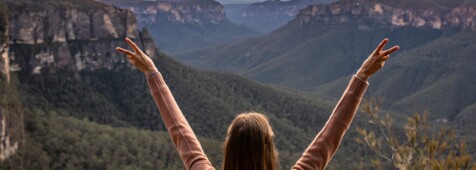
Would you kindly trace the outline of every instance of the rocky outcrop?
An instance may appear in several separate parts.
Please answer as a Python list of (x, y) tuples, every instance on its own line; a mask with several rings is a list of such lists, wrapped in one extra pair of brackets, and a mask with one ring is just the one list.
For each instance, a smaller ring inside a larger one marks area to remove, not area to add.
[(18, 97), (18, 95), (11, 95), (12, 91), (8, 88), (10, 85), (9, 58), (8, 57), (9, 48), (8, 41), (9, 32), (8, 27), (8, 14), (6, 8), (0, 7), (0, 73), (0, 161), (7, 159), (17, 151), (22, 138), (23, 128), (22, 113), (17, 110), (18, 108), (10, 104), (11, 97)]
[[(408, 8), (401, 4), (397, 5), (381, 0), (341, 0), (328, 5), (312, 5), (307, 7), (301, 11), (297, 18), (301, 24), (307, 24), (315, 22), (324, 22), (328, 24), (337, 24), (345, 22), (354, 21), (358, 22), (361, 29), (370, 29), (375, 27), (376, 24), (379, 27), (407, 27), (405, 26), (437, 29), (446, 29), (457, 28), (476, 31), (476, 5), (470, 5), (463, 3), (454, 7), (448, 8), (442, 8), (441, 5), (434, 7), (430, 5), (414, 8)], [(413, 3), (410, 1), (405, 1), (405, 3)]]
[[(0, 162), (8, 158), (14, 154), (18, 150), (23, 139), (23, 134), (24, 130), (23, 125), (23, 113), (17, 108), (7, 107), (0, 105)], [(5, 94), (1, 94), (2, 98), (6, 97)]]
[(0, 75), (5, 75), (7, 83), (8, 82), (10, 81), (9, 62), (8, 54), (9, 50), (8, 39), (9, 35), (8, 24), (8, 13), (6, 8), (4, 7), (0, 7)]
[(225, 16), (224, 7), (219, 3), (213, 0), (183, 0), (179, 1), (169, 0), (145, 1), (136, 2), (138, 1), (111, 0), (100, 0), (100, 1), (116, 5), (124, 9), (128, 9), (136, 14), (136, 16), (140, 23), (145, 25), (157, 22), (189, 23), (194, 24), (218, 24), (227, 20)]
[(155, 57), (156, 49), (154, 42), (146, 30), (138, 31), (136, 20), (132, 12), (93, 1), (85, 0), (80, 3), (65, 3), (60, 0), (54, 1), (0, 1), (0, 3), (7, 3), (9, 13), (4, 13), (0, 24), (0, 53), (2, 57), (0, 61), (0, 68), (5, 76), (0, 76), (0, 161), (8, 158), (12, 155), (21, 147), (24, 133), (22, 108), (16, 84), (8, 83), (10, 72), (20, 71), (20, 76), (31, 76), (53, 72), (68, 71), (79, 72), (84, 70), (108, 69), (113, 70), (119, 67), (129, 67), (127, 59), (115, 51), (116, 46), (127, 47), (123, 38), (128, 37), (134, 39), (143, 50), (152, 57)]
[(309, 5), (314, 4), (323, 4), (328, 3), (335, 0), (301, 0), (281, 1), (268, 1), (256, 3), (252, 4), (246, 8), (241, 12), (241, 17), (246, 18), (261, 17), (265, 17), (269, 19), (275, 19), (283, 17), (293, 17), (297, 15), (299, 11)]
[(116, 46), (127, 47), (123, 38), (128, 37), (134, 39), (143, 50), (152, 57), (155, 57), (156, 49), (154, 42), (146, 30), (138, 31), (136, 20), (132, 12), (115, 7), (87, 0), (77, 4), (54, 1), (0, 1), (0, 3), (7, 3), (9, 13), (1, 11), (4, 6), (0, 6), (0, 30), (0, 69), (3, 74), (0, 78), (0, 161), (8, 158), (12, 155), (21, 147), (24, 133), (22, 107), (15, 83), (9, 83), (10, 72), (21, 71), (20, 76), (29, 76), (39, 74), (46, 74), (51, 72), (68, 71), (79, 72), (84, 70), (108, 69), (113, 70), (119, 67), (129, 67), (127, 59), (115, 51)]
[[(32, 74), (39, 74), (46, 69), (49, 70), (57, 70), (61, 69), (81, 71), (82, 70), (93, 70), (102, 68), (113, 69), (116, 64), (127, 62), (125, 57), (119, 56), (115, 49), (116, 45), (126, 47), (123, 38), (128, 37), (134, 39), (143, 47), (145, 52), (151, 56), (155, 56), (155, 45), (153, 41), (146, 32), (139, 32), (137, 29), (137, 22), (132, 12), (108, 5), (88, 1), (82, 2), (79, 6), (55, 4), (55, 0), (47, 3), (43, 3), (38, 6), (33, 10), (27, 9), (23, 6), (13, 4), (9, 7), (13, 9), (9, 16), (10, 24), (9, 23), (10, 35), (10, 50), (9, 54), (11, 71), (20, 71)], [(95, 4), (94, 8), (88, 7)], [(29, 5), (39, 5), (34, 3)]]
[(225, 17), (224, 6), (213, 0), (158, 0), (154, 1), (144, 0), (97, 0), (103, 2), (108, 3), (133, 12), (137, 18), (139, 27), (146, 27), (155, 41), (165, 53), (177, 53), (190, 50), (212, 46), (221, 43), (228, 42), (255, 36), (257, 32), (248, 28), (248, 27), (232, 23)]
[(0, 55), (1, 59), (0, 64), (0, 73), (4, 75), (5, 75), (5, 81), (10, 82), (10, 72), (9, 55), (8, 57), (9, 52), (9, 48), (8, 43), (1, 43), (0, 46)]

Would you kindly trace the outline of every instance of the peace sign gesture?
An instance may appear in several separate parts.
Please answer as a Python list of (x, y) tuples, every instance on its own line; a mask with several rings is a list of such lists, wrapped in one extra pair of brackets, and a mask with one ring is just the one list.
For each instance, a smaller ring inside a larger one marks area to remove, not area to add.
[(356, 76), (366, 81), (375, 73), (379, 70), (384, 66), (385, 62), (390, 56), (390, 54), (396, 51), (400, 48), (399, 46), (395, 46), (387, 50), (383, 51), (384, 46), (388, 43), (389, 39), (385, 38), (376, 49), (364, 62), (361, 67), (357, 72)]
[(152, 74), (158, 72), (157, 68), (156, 67), (150, 57), (149, 57), (133, 42), (128, 38), (125, 39), (125, 40), (129, 46), (133, 49), (134, 52), (124, 49), (120, 47), (116, 47), (116, 51), (117, 51), (126, 55), (131, 64), (141, 71), (147, 76)]

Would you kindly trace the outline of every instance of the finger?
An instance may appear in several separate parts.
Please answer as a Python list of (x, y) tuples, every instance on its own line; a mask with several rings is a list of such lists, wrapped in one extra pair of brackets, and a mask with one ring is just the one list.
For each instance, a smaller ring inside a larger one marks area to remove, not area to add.
[(127, 58), (130, 60), (134, 60), (134, 57), (133, 57), (129, 55), (127, 55)]
[(142, 52), (138, 46), (131, 40), (128, 38), (125, 39), (126, 41), (129, 45), (136, 53), (141, 52)]
[(382, 56), (381, 60), (385, 61), (391, 56), (387, 55), (383, 57)]
[(135, 66), (135, 61), (132, 59), (128, 59), (131, 64)]
[(376, 52), (378, 52), (382, 51), (382, 50), (385, 46), (387, 44), (388, 40), (386, 37), (379, 45), (376, 50)]
[(144, 53), (142, 51), (131, 39), (127, 38), (126, 37), (126, 42), (128, 43), (131, 48), (133, 48), (136, 53), (136, 54), (140, 54), (138, 55), (134, 55), (134, 57), (135, 57), (141, 61), (142, 62), (146, 62), (143, 60), (146, 60), (142, 57), (144, 57), (143, 55)]
[(128, 50), (121, 48), (122, 47), (117, 47), (116, 50), (117, 51), (126, 55), (134, 56), (135, 54), (132, 52)]
[(394, 52), (400, 49), (400, 47), (399, 46), (395, 46), (389, 49), (390, 50), (383, 51), (382, 55), (385, 56), (389, 55)]

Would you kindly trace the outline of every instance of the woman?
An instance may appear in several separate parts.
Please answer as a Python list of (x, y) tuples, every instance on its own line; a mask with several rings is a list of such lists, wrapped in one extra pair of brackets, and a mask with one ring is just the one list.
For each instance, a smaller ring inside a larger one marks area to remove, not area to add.
[[(302, 156), (292, 168), (298, 170), (305, 170), (324, 169), (336, 151), (345, 133), (349, 127), (368, 85), (368, 79), (375, 73), (383, 67), (390, 54), (398, 50), (399, 46), (396, 46), (384, 51), (383, 48), (389, 39), (384, 39), (376, 49), (364, 62), (361, 67), (352, 78), (348, 86), (323, 129), (319, 132), (315, 138), (305, 151)], [(134, 51), (134, 52), (121, 48), (116, 48), (117, 51), (127, 55), (128, 60), (138, 69), (146, 75), (149, 87), (152, 95), (160, 111), (161, 115), (176, 148), (187, 169), (200, 170), (214, 169), (207, 157), (204, 153), (198, 140), (178, 106), (163, 78), (151, 59), (134, 44), (130, 39), (126, 38), (126, 41)], [(273, 170), (277, 169), (277, 159), (278, 155), (273, 141), (274, 135), (270, 125), (266, 116), (258, 113), (245, 113), (237, 116), (229, 127), (224, 146), (224, 159), (222, 169), (229, 170)]]

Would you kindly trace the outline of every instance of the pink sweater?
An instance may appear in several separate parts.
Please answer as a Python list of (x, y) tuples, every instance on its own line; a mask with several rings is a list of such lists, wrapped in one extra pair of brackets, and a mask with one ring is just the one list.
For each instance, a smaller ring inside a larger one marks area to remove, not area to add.
[[(360, 80), (354, 75), (340, 100), (334, 109), (332, 114), (323, 129), (319, 132), (315, 138), (304, 152), (302, 156), (291, 169), (295, 170), (311, 170), (324, 169), (335, 153), (345, 133), (349, 127), (352, 121), (364, 94), (368, 86), (368, 82)], [(184, 116), (160, 73), (156, 73), (148, 77), (148, 84), (152, 95), (160, 111), (162, 118), (176, 148), (187, 169), (196, 170), (206, 170), (215, 169), (209, 161), (193, 131)]]

